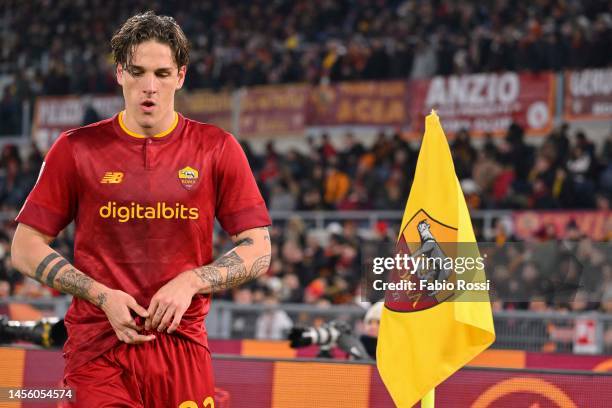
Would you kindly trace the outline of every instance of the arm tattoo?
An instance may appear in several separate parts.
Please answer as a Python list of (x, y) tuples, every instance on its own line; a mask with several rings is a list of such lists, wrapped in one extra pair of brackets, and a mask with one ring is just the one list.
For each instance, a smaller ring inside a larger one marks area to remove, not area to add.
[(270, 241), (269, 228), (268, 226), (265, 227), (259, 227), (258, 229), (267, 231), (266, 232), (266, 235), (264, 236), (264, 240), (269, 241)]
[(60, 269), (69, 264), (66, 260), (62, 258), (52, 267), (47, 276), (46, 282), (48, 286), (54, 287), (53, 286), (53, 284), (56, 276)]
[[(247, 269), (243, 259), (235, 252), (231, 251), (218, 259), (210, 265), (204, 266), (195, 270), (198, 277), (205, 283), (209, 285), (211, 292), (224, 290), (238, 286), (257, 277), (268, 268), (270, 260), (270, 255), (263, 256), (254, 261), (250, 271)], [(227, 268), (227, 272), (224, 278), (220, 268)]]
[(248, 246), (253, 245), (254, 242), (252, 238), (248, 237), (243, 237), (245, 238), (242, 238), (237, 241), (236, 242), (236, 247), (241, 246)]
[(220, 290), (222, 286), (223, 282), (223, 278), (219, 269), (215, 267), (207, 265), (200, 268), (195, 269), (196, 275), (205, 283), (209, 284), (212, 292)]
[(99, 293), (97, 297), (97, 303), (96, 301), (97, 306), (101, 308), (106, 302), (106, 298), (107, 298), (105, 293)]
[(223, 267), (227, 268), (227, 272), (225, 280), (223, 284), (223, 289), (227, 289), (238, 285), (248, 280), (248, 272), (244, 263), (244, 261), (235, 251), (231, 251), (216, 260), (212, 265), (216, 267)]
[(69, 293), (81, 298), (88, 299), (89, 294), (89, 290), (93, 284), (93, 280), (83, 273), (78, 271), (73, 268), (70, 268), (62, 272), (59, 277), (58, 289), (64, 292)]
[(231, 267), (244, 262), (243, 261), (242, 258), (235, 252), (234, 251), (230, 251), (213, 262), (213, 265), (223, 267)]
[(271, 257), (270, 255), (265, 255), (254, 261), (254, 262), (251, 269), (251, 274), (254, 279), (256, 277), (263, 273), (267, 272), (270, 263)]
[(42, 283), (42, 278), (44, 270), (45, 270), (52, 260), (56, 259), (57, 258), (61, 256), (54, 252), (45, 257), (41, 262), (36, 269), (34, 278), (38, 281)]
[[(72, 295), (91, 301), (101, 307), (106, 303), (106, 293), (99, 293), (94, 300), (89, 292), (94, 282), (90, 277), (72, 267), (69, 262), (58, 254), (54, 252), (44, 258), (37, 267), (34, 275), (34, 279), (53, 288)], [(45, 271), (54, 260), (60, 258), (50, 269), (45, 278)]]

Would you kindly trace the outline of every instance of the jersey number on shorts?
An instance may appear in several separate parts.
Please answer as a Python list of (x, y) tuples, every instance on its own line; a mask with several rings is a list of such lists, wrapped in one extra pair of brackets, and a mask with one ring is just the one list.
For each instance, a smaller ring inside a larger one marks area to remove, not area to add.
[[(178, 408), (200, 408), (196, 402), (189, 400), (181, 403), (180, 403)], [(213, 398), (209, 396), (204, 399), (203, 404), (203, 408), (215, 408), (215, 406)]]

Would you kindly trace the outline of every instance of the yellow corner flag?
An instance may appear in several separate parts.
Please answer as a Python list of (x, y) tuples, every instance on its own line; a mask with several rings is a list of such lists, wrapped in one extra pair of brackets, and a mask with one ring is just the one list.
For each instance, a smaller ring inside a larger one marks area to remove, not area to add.
[[(456, 290), (426, 290), (386, 292), (385, 305), (382, 316), (377, 349), (377, 366), (382, 379), (396, 405), (401, 408), (412, 407), (429, 392), (493, 343), (495, 335), (488, 292), (483, 291), (475, 302), (467, 295)], [(398, 240), (398, 250), (414, 255), (426, 253), (429, 257), (436, 253), (452, 257), (479, 256), (468, 210), (455, 171), (448, 143), (436, 113), (432, 112), (426, 119), (425, 134), (421, 146), (413, 183), (404, 214)], [(445, 280), (457, 282), (457, 267), (452, 270), (419, 270), (408, 279)], [(470, 282), (486, 282), (483, 268), (470, 274)], [(406, 280), (408, 274), (399, 274), (401, 280)]]

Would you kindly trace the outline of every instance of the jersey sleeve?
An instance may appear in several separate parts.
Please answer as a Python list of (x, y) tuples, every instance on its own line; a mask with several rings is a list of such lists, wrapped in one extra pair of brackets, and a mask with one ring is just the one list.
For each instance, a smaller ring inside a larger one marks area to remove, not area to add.
[(231, 235), (235, 235), (243, 231), (254, 228), (271, 225), (271, 221), (264, 201), (258, 188), (246, 157), (240, 145), (232, 135), (226, 133), (225, 138), (217, 159), (216, 179), (217, 193), (215, 209), (216, 216), (224, 230)]
[(76, 167), (69, 139), (66, 134), (61, 134), (47, 154), (41, 168), (37, 182), (27, 198), (21, 210), (16, 218), (17, 222), (25, 224), (47, 235), (54, 237), (70, 223), (76, 215), (77, 201), (77, 186), (78, 178), (76, 174)]

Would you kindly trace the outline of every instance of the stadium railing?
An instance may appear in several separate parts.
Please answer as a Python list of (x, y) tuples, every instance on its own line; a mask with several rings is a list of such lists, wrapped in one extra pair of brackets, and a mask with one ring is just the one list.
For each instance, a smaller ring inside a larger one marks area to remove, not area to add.
[[(612, 343), (606, 340), (606, 334), (612, 333), (612, 315), (598, 312), (538, 312), (518, 310), (496, 311), (494, 317), (497, 339), (492, 348), (520, 350), (538, 352), (572, 352), (576, 333), (576, 322), (586, 319), (590, 321), (595, 329), (595, 340), (594, 349), (604, 354), (612, 354)], [(238, 304), (228, 301), (214, 300), (206, 320), (206, 325), (209, 337), (219, 339), (247, 339), (256, 337), (256, 322), (259, 317), (273, 310), (281, 310), (287, 314), (294, 324), (304, 326), (317, 325), (334, 320), (342, 320), (350, 322), (357, 331), (368, 305), (335, 305), (324, 308), (315, 305), (303, 304), (280, 304), (272, 307), (264, 304)], [(41, 311), (41, 316), (64, 316), (71, 301), (70, 297), (63, 297), (33, 300), (13, 297), (0, 299), (0, 310), (6, 310), (10, 304), (26, 304)]]
[[(374, 228), (379, 221), (386, 221), (398, 226), (401, 222), (403, 211), (389, 211), (379, 210), (377, 211), (271, 211), (270, 214), (274, 223), (282, 223), (294, 218), (298, 218), (311, 227), (319, 229), (323, 229), (333, 222), (354, 221), (363, 223), (370, 228)], [(507, 210), (476, 210), (471, 212), (472, 222), (482, 231), (485, 238), (491, 237), (497, 219), (511, 216), (513, 211)]]

